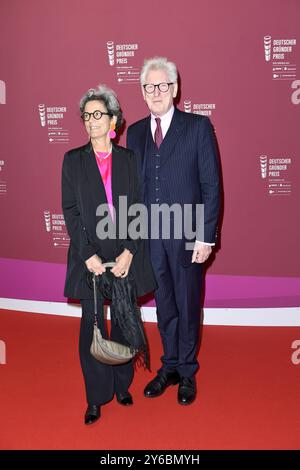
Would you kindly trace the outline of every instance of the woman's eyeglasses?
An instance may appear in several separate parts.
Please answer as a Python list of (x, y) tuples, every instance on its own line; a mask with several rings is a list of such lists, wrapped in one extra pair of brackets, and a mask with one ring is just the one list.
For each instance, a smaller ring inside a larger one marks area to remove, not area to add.
[(107, 112), (102, 112), (99, 110), (95, 110), (95, 111), (91, 113), (87, 112), (83, 112), (81, 115), (81, 119), (82, 117), (83, 121), (89, 121), (91, 116), (92, 116), (97, 120), (101, 119), (102, 115), (105, 115), (112, 116), (112, 114)]

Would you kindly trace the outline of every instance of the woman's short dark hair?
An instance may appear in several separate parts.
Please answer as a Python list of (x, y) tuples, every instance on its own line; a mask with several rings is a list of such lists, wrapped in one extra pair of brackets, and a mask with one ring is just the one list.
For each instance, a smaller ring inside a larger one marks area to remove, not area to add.
[(80, 101), (80, 113), (82, 114), (85, 109), (86, 103), (90, 101), (100, 101), (104, 104), (107, 109), (107, 112), (117, 117), (116, 130), (120, 128), (123, 122), (123, 116), (117, 96), (115, 92), (111, 89), (105, 85), (101, 84), (96, 88), (92, 88), (87, 91), (83, 96)]

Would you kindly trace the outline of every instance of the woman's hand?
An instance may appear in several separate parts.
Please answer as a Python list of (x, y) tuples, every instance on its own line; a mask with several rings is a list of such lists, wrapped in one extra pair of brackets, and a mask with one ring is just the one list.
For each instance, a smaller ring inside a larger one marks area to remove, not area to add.
[(106, 270), (102, 263), (100, 258), (96, 254), (94, 255), (85, 261), (85, 263), (87, 267), (88, 270), (96, 275), (102, 275)]
[(128, 274), (133, 257), (131, 253), (128, 249), (124, 249), (124, 250), (116, 259), (116, 264), (111, 270), (112, 273), (117, 277), (126, 277)]

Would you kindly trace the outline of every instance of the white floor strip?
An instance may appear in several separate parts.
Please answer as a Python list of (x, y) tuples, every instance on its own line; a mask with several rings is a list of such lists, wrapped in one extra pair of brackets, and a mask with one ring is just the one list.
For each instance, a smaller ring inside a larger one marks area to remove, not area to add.
[[(292, 307), (288, 308), (210, 308), (204, 309), (204, 324), (209, 325), (248, 326), (300, 326), (300, 307)], [(66, 316), (77, 317), (81, 317), (81, 309), (79, 304), (71, 304), (59, 302), (52, 302), (34, 301), (4, 298), (0, 298), (0, 308), (10, 310)], [(155, 307), (142, 307), (142, 316), (145, 322), (157, 322)]]

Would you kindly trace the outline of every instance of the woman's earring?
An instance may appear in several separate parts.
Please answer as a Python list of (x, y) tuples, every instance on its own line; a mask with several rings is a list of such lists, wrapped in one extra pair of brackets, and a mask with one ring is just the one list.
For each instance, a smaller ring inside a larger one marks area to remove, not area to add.
[(114, 122), (113, 123), (112, 121), (110, 130), (108, 134), (108, 135), (110, 139), (114, 139), (116, 136), (115, 128), (116, 126)]

